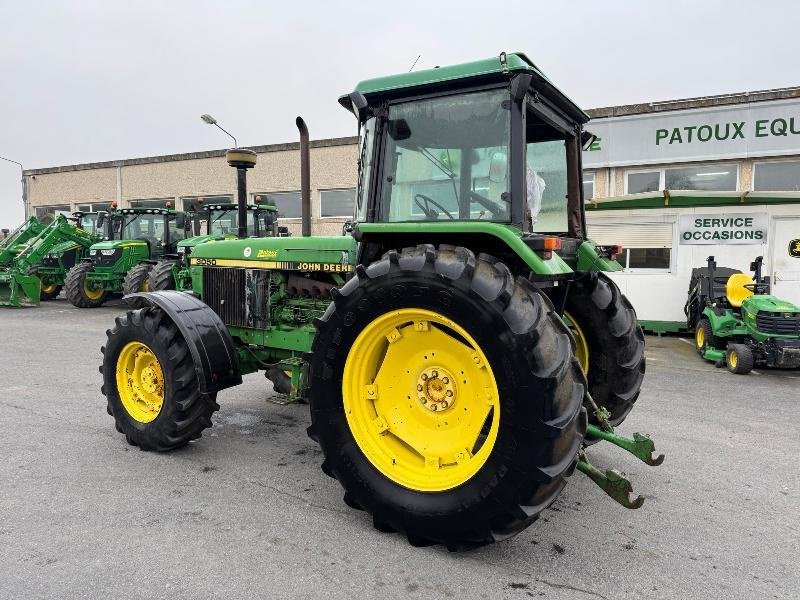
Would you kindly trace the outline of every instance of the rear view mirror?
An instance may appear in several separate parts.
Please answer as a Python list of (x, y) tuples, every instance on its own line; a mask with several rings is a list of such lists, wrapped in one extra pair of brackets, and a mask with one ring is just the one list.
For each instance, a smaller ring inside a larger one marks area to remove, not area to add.
[(106, 213), (104, 212), (100, 212), (97, 217), (96, 222), (96, 228), (102, 228), (105, 222), (106, 218)]
[(397, 119), (388, 121), (388, 131), (389, 135), (394, 141), (399, 141), (405, 140), (411, 137), (411, 131), (406, 119)]

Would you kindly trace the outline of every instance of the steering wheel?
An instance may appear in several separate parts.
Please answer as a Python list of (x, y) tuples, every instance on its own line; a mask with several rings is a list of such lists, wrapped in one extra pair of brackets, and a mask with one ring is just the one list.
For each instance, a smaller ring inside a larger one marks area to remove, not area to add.
[[(450, 220), (454, 220), (454, 216), (438, 202), (423, 194), (419, 193), (414, 196), (414, 202), (423, 212), (428, 219), (436, 220), (438, 217), (438, 213), (430, 208), (429, 204), (432, 204), (443, 212)], [(420, 198), (424, 201), (424, 205), (420, 202)]]
[(769, 292), (769, 284), (765, 283), (752, 283), (750, 284), (744, 284), (742, 287), (758, 295)]

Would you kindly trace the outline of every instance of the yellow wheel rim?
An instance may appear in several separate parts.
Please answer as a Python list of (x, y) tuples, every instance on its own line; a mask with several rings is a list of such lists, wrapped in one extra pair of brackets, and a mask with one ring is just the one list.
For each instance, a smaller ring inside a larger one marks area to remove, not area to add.
[(90, 286), (90, 282), (84, 278), (83, 289), (85, 296), (91, 300), (95, 301), (100, 299), (103, 295), (104, 291), (102, 288), (96, 289)]
[(165, 385), (163, 373), (157, 357), (147, 345), (134, 341), (125, 345), (119, 355), (116, 365), (116, 382), (119, 395), (124, 408), (131, 417), (141, 423), (149, 423), (157, 417), (163, 406)]
[(50, 294), (54, 292), (56, 290), (57, 286), (56, 284), (47, 284), (42, 281), (41, 284), (41, 292), (45, 294)]
[(590, 353), (587, 339), (584, 333), (580, 327), (570, 314), (565, 311), (563, 315), (563, 320), (572, 333), (576, 343), (575, 353), (581, 367), (585, 375), (588, 375), (589, 367), (589, 361)]
[(149, 290), (149, 286), (148, 279), (145, 279), (142, 285), (142, 287), (141, 291), (144, 292), (148, 292)]
[(500, 409), (499, 394), (491, 366), (480, 347), (464, 328), (439, 313), (423, 309), (407, 308), (384, 314), (366, 326), (356, 339), (346, 358), (342, 388), (344, 408), (349, 427), (358, 446), (370, 462), (384, 475), (396, 483), (413, 490), (431, 492), (448, 490), (465, 482), (477, 473), (491, 454), (498, 435)]
[(704, 347), (705, 338), (704, 329), (698, 325), (696, 332), (696, 345), (699, 350)]
[(736, 369), (738, 364), (738, 356), (736, 352), (732, 350), (729, 354), (728, 359), (729, 364), (731, 368)]

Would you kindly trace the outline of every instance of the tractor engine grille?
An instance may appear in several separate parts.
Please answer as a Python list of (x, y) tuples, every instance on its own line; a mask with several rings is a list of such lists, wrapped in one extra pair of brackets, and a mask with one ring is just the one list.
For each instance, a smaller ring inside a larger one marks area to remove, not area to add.
[(220, 318), (226, 325), (251, 328), (266, 329), (269, 324), (269, 305), (270, 271), (262, 269), (230, 268), (221, 267), (204, 267), (203, 272), (203, 300)]
[(777, 312), (759, 311), (756, 316), (756, 326), (759, 331), (766, 333), (786, 335), (792, 335), (790, 334), (800, 335), (800, 314), (796, 313), (785, 313)]

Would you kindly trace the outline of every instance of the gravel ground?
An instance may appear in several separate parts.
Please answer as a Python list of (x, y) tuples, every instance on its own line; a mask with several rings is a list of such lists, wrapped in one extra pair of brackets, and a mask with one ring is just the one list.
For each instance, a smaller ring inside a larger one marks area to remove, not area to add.
[(800, 479), (796, 456), (800, 415), (800, 373), (765, 371), (738, 377), (699, 360), (687, 339), (648, 337), (648, 371), (640, 401), (620, 432), (649, 431), (668, 458), (660, 468), (650, 468), (615, 448), (596, 446), (589, 451), (596, 465), (623, 469), (647, 500), (639, 511), (628, 511), (612, 502), (585, 477), (576, 472), (563, 494), (537, 523), (513, 539), (469, 553), (452, 554), (440, 547), (414, 549), (400, 535), (375, 532), (367, 515), (344, 506), (340, 485), (320, 472), (321, 453), (304, 432), (310, 418), (306, 406), (279, 406), (268, 402), (272, 386), (260, 375), (247, 375), (243, 385), (220, 393), (221, 410), (202, 439), (179, 451), (161, 455), (139, 452), (115, 431), (99, 389), (99, 348), (115, 315), (124, 310), (117, 304), (94, 310), (78, 310), (62, 299), (34, 309), (0, 311), (0, 598), (351, 598), (358, 597), (449, 598), (797, 598), (800, 581)]

